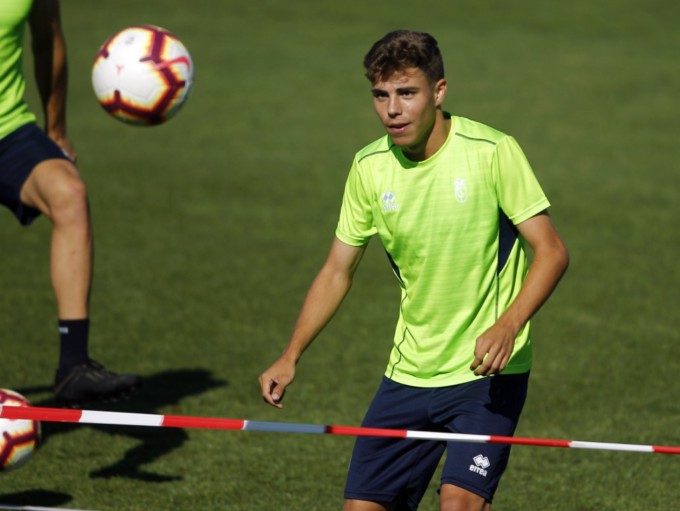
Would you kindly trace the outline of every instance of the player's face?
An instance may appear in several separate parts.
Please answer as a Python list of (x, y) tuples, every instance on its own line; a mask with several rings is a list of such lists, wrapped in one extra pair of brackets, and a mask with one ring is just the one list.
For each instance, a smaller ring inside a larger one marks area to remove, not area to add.
[(442, 116), (437, 116), (437, 111), (444, 99), (446, 91), (446, 82), (443, 78), (433, 85), (420, 69), (414, 68), (396, 72), (387, 79), (374, 84), (372, 90), (374, 107), (387, 132), (395, 144), (400, 147), (406, 156), (413, 161), (421, 161), (431, 156), (439, 149), (446, 139), (446, 130), (442, 124)]

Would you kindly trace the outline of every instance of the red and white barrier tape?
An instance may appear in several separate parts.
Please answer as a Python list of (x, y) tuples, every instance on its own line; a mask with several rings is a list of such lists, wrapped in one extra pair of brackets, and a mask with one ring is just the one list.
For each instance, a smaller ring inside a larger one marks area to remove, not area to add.
[(94, 424), (116, 426), (137, 426), (200, 429), (214, 429), (290, 433), (325, 434), (348, 436), (367, 436), (477, 443), (487, 443), (534, 446), (668, 454), (680, 454), (680, 446), (645, 445), (565, 440), (465, 434), (439, 432), (373, 428), (348, 426), (273, 422), (238, 419), (114, 412), (38, 407), (21, 407), (5, 405), (0, 407), (0, 418), (14, 420), (18, 419), (86, 424)]

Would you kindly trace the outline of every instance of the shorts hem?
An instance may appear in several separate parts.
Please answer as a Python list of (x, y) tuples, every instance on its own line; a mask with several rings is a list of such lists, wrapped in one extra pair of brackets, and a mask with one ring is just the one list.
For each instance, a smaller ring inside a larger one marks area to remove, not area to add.
[(66, 160), (71, 161), (60, 147), (53, 141), (33, 122), (27, 122), (0, 140), (0, 203), (8, 208), (24, 227), (29, 225), (40, 215), (40, 211), (21, 202), (21, 191), (29, 177), (39, 163), (50, 160)]
[(344, 496), (345, 499), (358, 500), (368, 501), (372, 502), (381, 503), (391, 503), (396, 499), (396, 495), (392, 494), (381, 493), (375, 492), (365, 492), (345, 491)]
[(489, 492), (465, 483), (447, 478), (446, 480), (442, 479), (441, 484), (449, 484), (463, 489), (481, 497), (485, 499), (487, 502), (492, 503), (494, 495), (489, 493)]

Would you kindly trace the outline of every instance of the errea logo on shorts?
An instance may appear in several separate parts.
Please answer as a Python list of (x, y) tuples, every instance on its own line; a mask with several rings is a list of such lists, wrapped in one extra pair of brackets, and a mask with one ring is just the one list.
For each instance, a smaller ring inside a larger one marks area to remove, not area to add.
[(383, 211), (395, 211), (399, 209), (399, 205), (395, 202), (396, 198), (395, 194), (391, 191), (387, 191), (382, 194), (381, 199), (383, 203)]
[(474, 464), (469, 466), (469, 470), (482, 476), (486, 477), (488, 473), (486, 469), (491, 465), (489, 459), (481, 454), (479, 454), (473, 458)]

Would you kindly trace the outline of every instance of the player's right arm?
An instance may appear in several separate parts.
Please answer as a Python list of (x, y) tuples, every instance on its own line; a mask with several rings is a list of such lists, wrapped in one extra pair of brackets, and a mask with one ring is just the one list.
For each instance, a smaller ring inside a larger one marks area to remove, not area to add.
[(45, 132), (53, 140), (75, 161), (77, 155), (66, 134), (66, 102), (68, 73), (65, 37), (62, 31), (59, 0), (34, 0), (33, 6), (28, 21), (31, 30), (35, 77), (43, 107), (45, 122)]
[(263, 398), (267, 403), (278, 408), (283, 406), (281, 402), (287, 387), (294, 379), (296, 366), (302, 354), (313, 341), (335, 314), (351, 286), (354, 274), (365, 251), (365, 246), (351, 246), (335, 238), (327, 258), (308, 291), (289, 342), (282, 355), (259, 378)]

